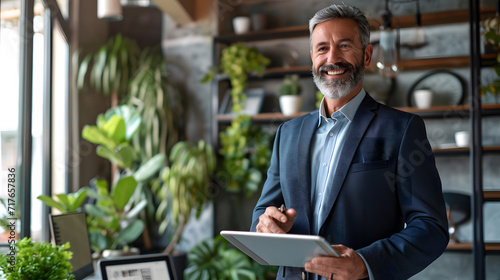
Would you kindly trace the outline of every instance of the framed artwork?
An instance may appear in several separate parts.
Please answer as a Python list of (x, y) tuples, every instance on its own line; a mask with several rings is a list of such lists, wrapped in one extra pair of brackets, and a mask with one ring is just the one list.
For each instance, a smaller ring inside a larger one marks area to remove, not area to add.
[[(259, 113), (261, 109), (265, 93), (263, 88), (254, 88), (250, 89), (243, 90), (246, 96), (244, 107), (241, 113), (249, 115), (255, 115)], [(229, 88), (226, 92), (219, 108), (219, 114), (235, 114), (230, 110), (232, 109), (231, 90)]]

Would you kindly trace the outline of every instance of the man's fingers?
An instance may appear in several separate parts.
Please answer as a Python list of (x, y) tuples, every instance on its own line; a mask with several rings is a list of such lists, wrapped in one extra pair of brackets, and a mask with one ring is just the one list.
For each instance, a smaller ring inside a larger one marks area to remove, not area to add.
[(265, 212), (259, 218), (259, 222), (256, 228), (257, 232), (270, 233), (285, 233), (290, 230), (292, 224), (294, 219), (297, 215), (297, 212), (293, 209), (287, 209), (283, 214), (277, 207), (271, 206), (272, 207), (267, 207)]

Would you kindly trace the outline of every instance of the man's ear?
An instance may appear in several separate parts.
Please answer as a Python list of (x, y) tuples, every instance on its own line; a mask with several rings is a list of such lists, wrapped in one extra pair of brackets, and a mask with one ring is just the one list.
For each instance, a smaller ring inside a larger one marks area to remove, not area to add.
[(364, 63), (365, 67), (369, 67), (369, 65), (370, 65), (373, 53), (373, 46), (372, 44), (368, 44), (365, 49), (364, 58)]

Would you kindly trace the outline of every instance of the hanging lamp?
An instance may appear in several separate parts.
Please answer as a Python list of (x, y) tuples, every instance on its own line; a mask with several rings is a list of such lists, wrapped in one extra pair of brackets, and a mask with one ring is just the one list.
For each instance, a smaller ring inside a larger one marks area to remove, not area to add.
[(380, 28), (380, 33), (379, 46), (377, 54), (375, 58), (375, 64), (379, 72), (379, 74), (385, 77), (396, 77), (398, 70), (397, 62), (398, 58), (397, 41), (397, 35), (395, 31), (391, 27), (391, 18), (392, 16), (388, 6), (388, 0), (386, 0), (386, 7), (382, 14), (382, 24)]
[(121, 0), (98, 0), (97, 14), (99, 19), (111, 21), (119, 21), (123, 19), (122, 11), (122, 7), (120, 1)]

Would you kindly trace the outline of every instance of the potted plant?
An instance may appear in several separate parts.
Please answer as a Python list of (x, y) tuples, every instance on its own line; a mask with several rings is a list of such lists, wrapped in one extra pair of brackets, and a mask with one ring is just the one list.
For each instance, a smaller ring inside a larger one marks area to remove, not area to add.
[(297, 113), (300, 111), (302, 104), (302, 95), (301, 97), (302, 88), (299, 81), (299, 77), (297, 74), (285, 76), (281, 85), (279, 89), (279, 102), (282, 113), (286, 116), (292, 115)]
[(6, 280), (27, 279), (40, 279), (63, 280), (76, 279), (72, 274), (72, 266), (70, 262), (72, 258), (72, 252), (68, 251), (70, 246), (69, 243), (60, 246), (45, 242), (32, 242), (30, 238), (24, 238), (10, 248), (10, 252), (0, 256), (0, 270)]
[(88, 221), (91, 245), (94, 251), (101, 252), (106, 249), (117, 249), (126, 247), (143, 233), (144, 223), (138, 216), (147, 205), (146, 199), (132, 199), (139, 182), (145, 182), (161, 170), (166, 160), (164, 154), (158, 154), (137, 166), (137, 155), (130, 142), (139, 129), (142, 119), (132, 106), (123, 105), (116, 108), (111, 108), (104, 114), (98, 115), (96, 126), (86, 125), (82, 131), (82, 137), (92, 143), (97, 144), (96, 153), (117, 166), (118, 171), (114, 176), (112, 187), (109, 191), (107, 181), (102, 179), (93, 179), (93, 188), (88, 191), (87, 195), (95, 199), (96, 204), (86, 204), (85, 209), (89, 216)]
[[(179, 116), (183, 113), (183, 107), (179, 94), (167, 79), (166, 65), (161, 48), (157, 46), (147, 48), (141, 51), (135, 42), (118, 35), (112, 38), (95, 52), (90, 53), (83, 58), (78, 67), (77, 88), (81, 91), (88, 88), (114, 96), (120, 96), (120, 103), (130, 106), (141, 118), (141, 125), (131, 139), (128, 139), (130, 145), (120, 148), (122, 154), (133, 154), (132, 161), (118, 167), (118, 169), (126, 168), (130, 174), (147, 162), (155, 158), (157, 163), (161, 162), (161, 166), (168, 165), (168, 154), (173, 145), (181, 138), (182, 132), (180, 128)], [(145, 223), (144, 233), (138, 245), (147, 251), (158, 251), (160, 247), (164, 246), (165, 240), (158, 232), (158, 226), (155, 215), (160, 202), (152, 191), (152, 183), (158, 179), (159, 169), (150, 169), (149, 177), (138, 180), (138, 187), (140, 191), (135, 193), (131, 199), (135, 204), (146, 198), (148, 206), (140, 214), (141, 218)], [(118, 107), (118, 98), (112, 97), (112, 107)], [(109, 160), (116, 166), (120, 156), (118, 156)], [(100, 150), (101, 156), (109, 159), (108, 155), (102, 154)], [(90, 142), (97, 143), (97, 138)], [(113, 157), (113, 153), (107, 153)]]

